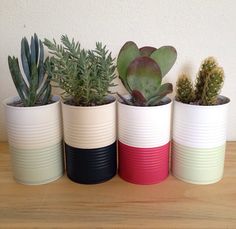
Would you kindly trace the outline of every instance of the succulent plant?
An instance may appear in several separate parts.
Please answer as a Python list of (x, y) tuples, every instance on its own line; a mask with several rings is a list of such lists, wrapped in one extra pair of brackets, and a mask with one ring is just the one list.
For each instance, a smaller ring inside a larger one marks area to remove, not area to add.
[(208, 57), (202, 62), (201, 66), (197, 75), (195, 86), (195, 96), (196, 96), (195, 100), (201, 100), (202, 95), (205, 82), (206, 79), (208, 74), (215, 68), (219, 65), (218, 64), (214, 57)]
[(11, 75), (16, 88), (19, 95), (24, 106), (29, 107), (27, 106), (43, 105), (48, 103), (50, 99), (51, 93), (50, 77), (46, 76), (45, 71), (45, 63), (47, 60), (44, 61), (44, 51), (42, 42), (38, 38), (35, 33), (31, 38), (30, 46), (25, 36), (21, 41), (21, 61), (25, 77), (21, 72), (19, 64), (18, 58), (8, 56), (8, 63)]
[(200, 100), (202, 105), (213, 105), (217, 104), (217, 96), (218, 96), (223, 85), (224, 79), (224, 72), (222, 68), (220, 67), (216, 67), (208, 74), (205, 80), (205, 82), (202, 93), (201, 100)]
[[(223, 85), (224, 79), (224, 72), (222, 68), (218, 64), (214, 57), (207, 57), (202, 63), (198, 72), (194, 89), (192, 87), (192, 82), (183, 75), (180, 76), (176, 84), (177, 88), (176, 99), (181, 102), (186, 103), (201, 105), (214, 105), (218, 103), (217, 98)], [(189, 96), (187, 95), (189, 90)]]
[(124, 44), (119, 53), (117, 61), (117, 67), (120, 79), (127, 90), (131, 96), (131, 101), (118, 94), (124, 103), (132, 105), (143, 106), (152, 106), (160, 104), (162, 98), (168, 94), (172, 92), (172, 84), (168, 83), (162, 84), (162, 79), (169, 71), (175, 62), (177, 57), (177, 53), (174, 47), (170, 46), (164, 46), (158, 49), (152, 47), (146, 46), (139, 49), (135, 43), (131, 41), (129, 41)]
[(102, 105), (111, 101), (107, 101), (107, 96), (110, 92), (110, 87), (117, 86), (112, 82), (116, 77), (114, 73), (115, 69), (114, 60), (106, 47), (97, 41), (95, 50), (88, 50), (82, 49), (80, 43), (73, 40), (75, 39), (70, 40), (67, 35), (62, 35), (61, 40), (62, 44), (57, 44), (55, 40), (52, 41), (45, 39), (44, 43), (48, 48), (51, 54), (53, 55), (48, 62), (46, 67), (47, 73), (51, 76), (53, 81), (64, 91), (64, 98), (68, 104), (79, 106), (89, 106)]
[(187, 75), (186, 74), (182, 74), (179, 78), (176, 86), (177, 90), (176, 91), (176, 100), (185, 103), (189, 103), (194, 101), (195, 97), (194, 92), (193, 85), (191, 81)]

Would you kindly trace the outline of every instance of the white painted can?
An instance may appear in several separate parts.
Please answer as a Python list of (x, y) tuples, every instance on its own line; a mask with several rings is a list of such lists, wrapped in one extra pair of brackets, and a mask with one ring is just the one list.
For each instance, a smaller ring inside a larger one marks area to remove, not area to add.
[(185, 104), (174, 100), (173, 126), (173, 140), (178, 143), (182, 145), (191, 147), (196, 148), (212, 148), (224, 145), (226, 140), (226, 126), (228, 106), (229, 104), (229, 99), (223, 96), (227, 102), (221, 105), (207, 106)]
[(60, 99), (57, 95), (53, 97), (53, 103), (47, 105), (31, 107), (19, 107), (8, 105), (15, 101), (19, 101), (19, 97), (15, 97), (9, 98), (4, 101), (6, 119), (7, 125), (8, 139), (10, 148), (12, 163), (13, 175), (16, 180), (17, 181), (24, 184), (34, 185), (47, 183), (55, 180), (62, 176), (64, 171), (62, 139), (62, 125), (61, 120)]
[(172, 156), (172, 172), (175, 177), (189, 183), (200, 184), (211, 184), (217, 182), (223, 178), (225, 154), (227, 119), (227, 111), (230, 100), (228, 98), (221, 96), (222, 100), (226, 102), (220, 105), (208, 106), (191, 105), (182, 103), (174, 100), (173, 125), (173, 133)]
[(62, 102), (63, 123), (64, 133), (64, 139), (66, 144), (72, 147), (86, 149), (92, 149), (104, 147), (113, 144), (116, 140), (116, 102), (115, 98), (111, 97), (111, 103), (103, 105), (97, 106), (76, 106), (68, 105)]
[(166, 97), (164, 100), (165, 104), (158, 106), (150, 106), (144, 107), (127, 105), (123, 103), (118, 101), (118, 135), (119, 141), (126, 145), (134, 147), (145, 148), (158, 147), (167, 144), (170, 140), (171, 113), (172, 103), (170, 99)]

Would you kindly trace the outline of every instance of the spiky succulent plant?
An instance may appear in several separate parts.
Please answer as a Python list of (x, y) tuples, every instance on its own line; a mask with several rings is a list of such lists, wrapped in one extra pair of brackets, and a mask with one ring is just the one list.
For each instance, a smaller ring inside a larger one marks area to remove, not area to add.
[(107, 101), (107, 97), (110, 87), (117, 86), (112, 82), (116, 77), (114, 73), (115, 69), (114, 60), (106, 46), (103, 46), (101, 42), (97, 42), (95, 50), (88, 50), (82, 49), (80, 43), (73, 40), (75, 39), (70, 40), (67, 35), (62, 35), (61, 40), (62, 44), (58, 44), (55, 40), (52, 41), (45, 39), (44, 43), (48, 48), (51, 54), (53, 54), (48, 63), (46, 68), (48, 74), (52, 76), (52, 80), (64, 91), (66, 102), (72, 105), (79, 106), (89, 106), (102, 105), (111, 101)]
[(194, 101), (195, 97), (194, 92), (193, 85), (190, 79), (186, 74), (181, 74), (176, 85), (176, 100), (185, 103), (189, 103)]
[[(202, 63), (196, 78), (196, 82), (193, 90), (190, 85), (193, 83), (188, 79), (184, 78), (183, 79), (183, 75), (180, 76), (176, 84), (177, 88), (176, 95), (176, 99), (184, 103), (190, 103), (200, 105), (213, 105), (217, 104), (217, 98), (223, 85), (224, 79), (224, 72), (222, 68), (218, 64), (214, 57), (207, 57)], [(188, 97), (188, 91), (192, 91), (194, 90), (194, 97), (192, 100), (192, 96)]]
[(202, 94), (203, 92), (206, 79), (209, 73), (219, 65), (214, 57), (207, 57), (202, 63), (200, 67), (199, 71), (197, 75), (195, 86), (195, 93), (196, 97), (195, 100), (201, 100)]
[(45, 63), (47, 60), (44, 61), (44, 51), (42, 42), (38, 38), (35, 33), (31, 38), (30, 46), (25, 36), (21, 41), (21, 61), (25, 77), (21, 72), (19, 64), (18, 58), (8, 56), (8, 63), (10, 72), (14, 83), (18, 93), (24, 106), (29, 107), (27, 106), (43, 105), (48, 103), (50, 99), (51, 93), (50, 77), (45, 74)]
[(172, 92), (172, 84), (168, 83), (162, 84), (162, 79), (169, 71), (175, 62), (177, 57), (177, 53), (174, 47), (170, 46), (164, 46), (157, 49), (153, 47), (146, 46), (139, 49), (135, 43), (131, 41), (129, 41), (124, 44), (119, 53), (117, 61), (117, 67), (120, 79), (127, 90), (131, 95), (131, 99), (129, 100), (118, 94), (124, 103), (132, 105), (143, 106), (154, 106), (160, 104), (162, 98), (168, 94)]
[(210, 71), (205, 80), (205, 82), (200, 100), (202, 105), (213, 105), (217, 104), (217, 98), (223, 85), (224, 79), (224, 73), (223, 68), (219, 67), (217, 67)]

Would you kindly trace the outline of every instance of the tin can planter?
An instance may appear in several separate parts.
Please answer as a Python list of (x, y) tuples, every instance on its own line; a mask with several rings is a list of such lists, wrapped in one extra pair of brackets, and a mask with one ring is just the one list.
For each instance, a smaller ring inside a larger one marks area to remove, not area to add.
[(9, 104), (20, 100), (19, 97), (15, 97), (7, 99), (4, 102), (7, 126), (8, 138), (10, 149), (13, 174), (14, 177), (17, 182), (30, 185), (37, 185), (51, 182), (62, 176), (64, 171), (62, 137), (62, 128), (61, 119), (60, 100), (58, 96), (52, 97), (53, 103), (47, 105), (30, 107), (17, 107)]
[(116, 143), (116, 98), (110, 97), (111, 102), (108, 104), (97, 106), (84, 107), (80, 106), (74, 106), (62, 103), (64, 134), (66, 161), (66, 168), (68, 177), (75, 182), (85, 184), (94, 184), (104, 182), (112, 178), (116, 173), (117, 168)]
[(225, 147), (226, 143), (226, 131), (227, 111), (230, 100), (226, 97), (220, 96), (223, 103), (219, 105), (205, 106), (185, 104), (174, 100), (173, 136), (172, 159), (172, 172), (175, 177), (186, 182), (196, 184), (208, 184), (215, 183), (222, 179), (224, 170)]
[(127, 105), (120, 102), (118, 102), (118, 136), (119, 142), (118, 146), (119, 152), (119, 173), (120, 177), (129, 182), (137, 184), (153, 184), (158, 183), (167, 178), (169, 170), (169, 158), (170, 136), (171, 109), (172, 103), (168, 97), (163, 99), (164, 104), (159, 106), (145, 107)]

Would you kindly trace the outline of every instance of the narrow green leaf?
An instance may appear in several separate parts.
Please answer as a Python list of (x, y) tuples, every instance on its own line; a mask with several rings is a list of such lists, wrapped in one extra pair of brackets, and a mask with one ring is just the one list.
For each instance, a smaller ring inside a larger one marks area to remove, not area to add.
[(35, 48), (35, 61), (38, 66), (38, 62), (39, 50), (39, 41), (37, 36), (35, 32), (34, 34), (34, 38)]
[(43, 96), (42, 97), (41, 103), (44, 104), (48, 104), (51, 94), (51, 86), (49, 83), (45, 91), (44, 92)]
[(30, 53), (27, 53), (27, 44), (28, 44), (27, 39), (25, 43), (24, 37), (21, 42), (21, 59), (23, 70), (28, 81), (30, 81), (30, 65), (29, 67), (30, 63), (28, 61), (28, 54)]
[(46, 79), (43, 83), (41, 87), (37, 93), (37, 97), (36, 100), (40, 100), (40, 99), (44, 93), (47, 88), (48, 88), (50, 84), (50, 80)]
[(33, 106), (36, 102), (36, 100), (37, 96), (36, 96), (38, 85), (38, 71), (36, 63), (32, 63), (34, 64), (31, 64), (31, 80), (29, 88), (29, 97), (30, 103), (29, 101), (29, 106)]
[(38, 69), (38, 86), (40, 86), (44, 78), (45, 73), (44, 62), (44, 50), (43, 45), (40, 39), (39, 41), (39, 48), (40, 46), (39, 51), (40, 53), (39, 54)]
[[(36, 64), (37, 66), (36, 55), (36, 51), (34, 39), (35, 38), (31, 37), (30, 52), (31, 50), (31, 65), (34, 64)], [(32, 70), (31, 68), (31, 72), (32, 74)]]
[(28, 88), (24, 80), (22, 75), (21, 74), (19, 65), (18, 60), (18, 59), (14, 57), (12, 59), (9, 55), (8, 57), (8, 63), (10, 72), (14, 83), (17, 91), (21, 99), (22, 102), (26, 107), (27, 105)]

